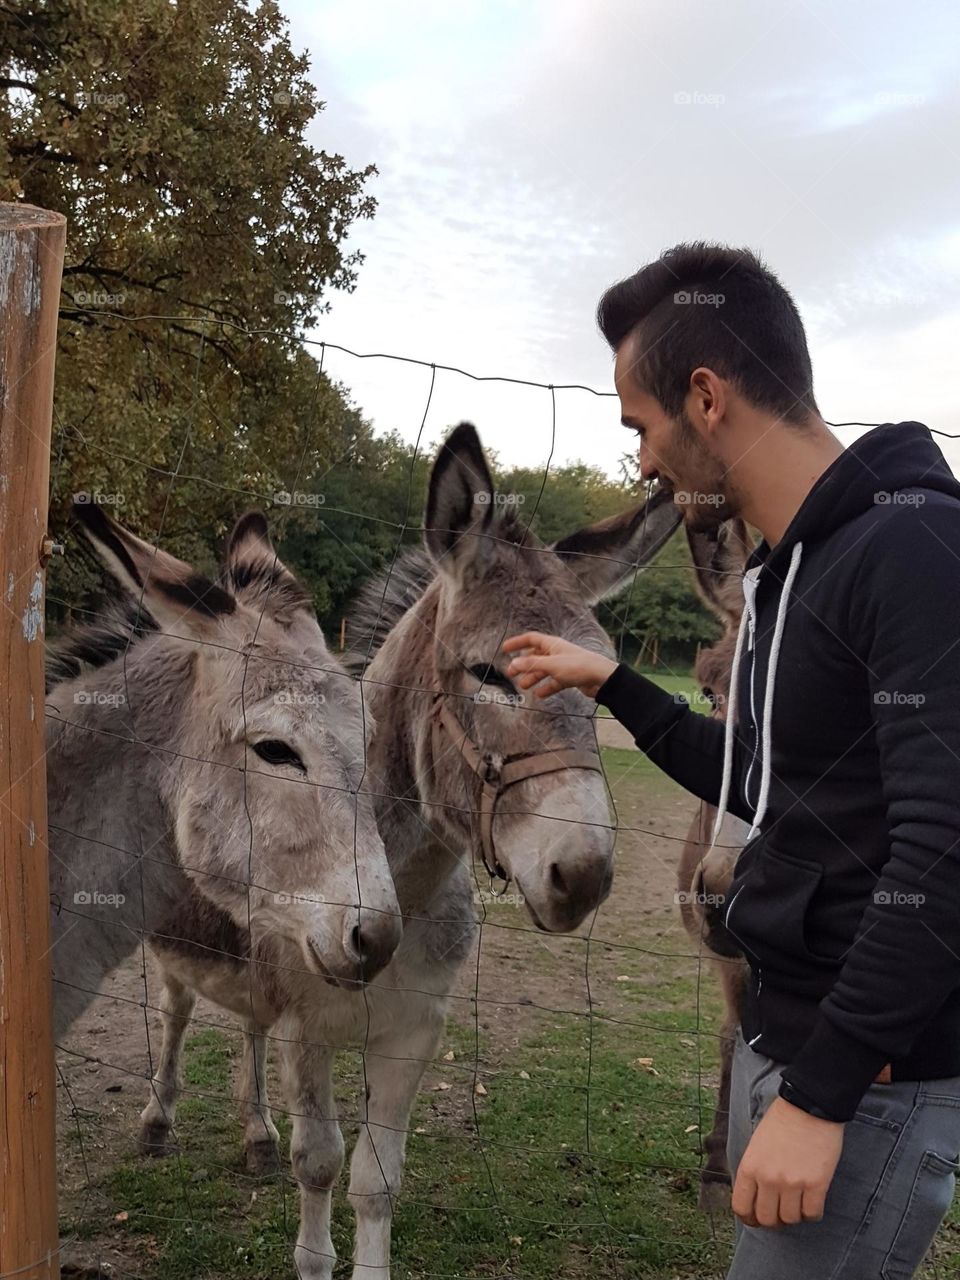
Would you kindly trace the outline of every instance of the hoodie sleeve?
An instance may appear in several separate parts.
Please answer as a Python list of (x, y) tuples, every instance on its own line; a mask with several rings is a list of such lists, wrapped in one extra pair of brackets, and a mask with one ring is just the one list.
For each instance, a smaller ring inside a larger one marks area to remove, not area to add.
[(960, 502), (929, 502), (892, 513), (872, 538), (857, 578), (850, 641), (867, 670), (889, 830), (889, 857), (866, 904), (855, 939), (831, 992), (822, 1001), (813, 1031), (782, 1076), (838, 1121), (850, 1119), (868, 1086), (889, 1060), (907, 1055), (919, 1035), (960, 982)]
[[(626, 664), (620, 663), (597, 692), (596, 701), (610, 710), (613, 715), (633, 736), (638, 747), (660, 768), (688, 791), (714, 806), (719, 802), (723, 769), (724, 723), (693, 711), (684, 699), (668, 693)], [(753, 812), (743, 800), (743, 780), (746, 769), (746, 746), (735, 732), (732, 777), (727, 810), (747, 822), (752, 822)]]

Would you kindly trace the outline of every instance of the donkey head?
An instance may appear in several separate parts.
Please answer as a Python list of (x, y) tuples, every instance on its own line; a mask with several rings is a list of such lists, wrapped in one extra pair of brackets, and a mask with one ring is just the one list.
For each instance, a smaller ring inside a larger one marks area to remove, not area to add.
[[(586, 647), (613, 656), (611, 643), (590, 608), (653, 557), (678, 525), (680, 517), (668, 494), (624, 515), (581, 530), (550, 547), (543, 546), (496, 491), (474, 427), (462, 423), (441, 449), (429, 483), (425, 541), (439, 574), (432, 588), (437, 612), (431, 621), (435, 684), (478, 752), (496, 762), (550, 753), (595, 751), (594, 703), (573, 689), (538, 704), (504, 675), (508, 660), (500, 648), (507, 635), (530, 629), (561, 635)], [(518, 885), (534, 923), (549, 931), (570, 931), (604, 900), (612, 885), (613, 833), (604, 776), (595, 769), (574, 767), (525, 778), (501, 794), (492, 825), (492, 840), (500, 867)], [(432, 760), (423, 785), (462, 844), (477, 802), (476, 777), (452, 742)]]
[[(129, 705), (134, 733), (173, 753), (174, 779), (168, 796), (179, 861), (199, 892), (249, 932), (255, 953), (269, 944), (291, 954), (288, 963), (342, 984), (368, 978), (388, 961), (400, 938), (399, 907), (369, 796), (362, 791), (366, 730), (359, 688), (328, 650), (306, 593), (275, 553), (263, 515), (254, 511), (241, 518), (229, 539), (220, 580), (215, 583), (171, 555), (135, 537), (94, 505), (74, 508), (88, 538), (109, 571), (155, 621), (160, 633), (140, 645)], [(137, 703), (155, 705), (166, 681), (166, 722), (138, 725)], [(178, 684), (170, 676), (175, 669), (186, 674)]]
[[(712, 703), (714, 717), (725, 720), (729, 703), (731, 665), (744, 603), (741, 581), (752, 544), (744, 521), (735, 517), (706, 532), (687, 527), (687, 535), (693, 559), (699, 595), (724, 626), (723, 635), (713, 646), (700, 650), (695, 667), (695, 677), (704, 696)], [(730, 957), (741, 954), (722, 923), (726, 898), (739, 852), (747, 836), (748, 824), (727, 812), (714, 848), (709, 848), (715, 810), (709, 806), (696, 820), (681, 861), (680, 880), (690, 887), (689, 895), (681, 899), (691, 914), (693, 929), (718, 954)]]

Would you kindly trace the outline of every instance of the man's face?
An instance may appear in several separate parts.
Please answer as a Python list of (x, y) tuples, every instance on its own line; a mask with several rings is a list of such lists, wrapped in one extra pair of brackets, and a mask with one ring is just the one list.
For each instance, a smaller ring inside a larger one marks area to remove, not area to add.
[(677, 420), (668, 416), (658, 401), (640, 388), (633, 372), (634, 342), (628, 337), (616, 352), (615, 383), (620, 400), (623, 424), (638, 434), (640, 473), (647, 480), (659, 479), (663, 486), (673, 491), (675, 505), (681, 510), (685, 524), (692, 529), (709, 531), (738, 512), (738, 507), (726, 467), (708, 448), (685, 412)]

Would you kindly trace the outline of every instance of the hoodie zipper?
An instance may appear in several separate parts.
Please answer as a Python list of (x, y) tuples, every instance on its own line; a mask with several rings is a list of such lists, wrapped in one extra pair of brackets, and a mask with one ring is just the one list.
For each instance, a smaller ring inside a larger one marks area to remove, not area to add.
[(755, 635), (755, 622), (752, 602), (747, 602), (748, 644), (748, 651), (751, 655), (750, 686), (750, 704), (752, 743), (752, 756), (744, 781), (744, 796), (746, 803), (750, 806), (749, 789), (749, 784), (752, 774), (752, 770), (757, 759), (760, 733), (756, 715), (755, 692), (755, 672), (756, 666)]

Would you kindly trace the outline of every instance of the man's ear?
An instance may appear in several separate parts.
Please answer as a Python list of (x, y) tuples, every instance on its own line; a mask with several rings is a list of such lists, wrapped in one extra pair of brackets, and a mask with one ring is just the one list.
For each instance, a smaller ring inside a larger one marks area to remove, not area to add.
[(742, 581), (746, 563), (754, 545), (744, 521), (739, 517), (733, 517), (709, 531), (687, 529), (687, 535), (694, 566), (698, 591), (706, 604), (727, 626), (739, 624), (744, 605)]
[(74, 503), (73, 513), (102, 564), (121, 587), (144, 607), (164, 631), (185, 636), (212, 635), (225, 617), (232, 615), (236, 609), (236, 600), (231, 594), (184, 562), (137, 537), (115, 521), (98, 504)]
[(425, 518), (425, 544), (440, 571), (462, 577), (468, 570), (478, 571), (489, 558), (490, 544), (485, 535), (493, 521), (494, 485), (476, 430), (470, 423), (461, 423), (444, 442), (432, 471), (429, 484)]
[(243, 515), (233, 528), (225, 550), (221, 580), (242, 603), (250, 605), (255, 611), (265, 613), (281, 624), (289, 626), (298, 614), (304, 614), (315, 623), (315, 616), (309, 594), (279, 557), (271, 541), (266, 517), (259, 511), (253, 510)]
[(591, 606), (617, 591), (639, 570), (646, 568), (681, 523), (682, 516), (668, 491), (658, 490), (642, 505), (584, 528), (560, 540), (552, 548), (578, 580), (583, 598)]

